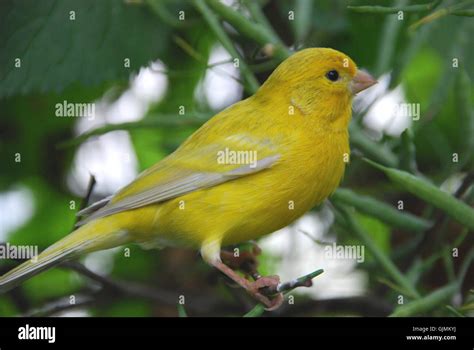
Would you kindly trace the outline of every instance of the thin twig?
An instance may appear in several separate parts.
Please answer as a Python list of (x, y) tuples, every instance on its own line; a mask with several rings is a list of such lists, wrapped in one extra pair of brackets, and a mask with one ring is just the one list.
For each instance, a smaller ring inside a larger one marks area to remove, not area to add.
[(214, 14), (209, 8), (203, 0), (194, 0), (194, 5), (201, 13), (204, 18), (207, 22), (211, 30), (212, 30), (223, 46), (233, 57), (238, 59), (239, 63), (240, 69), (245, 80), (245, 86), (247, 91), (252, 94), (256, 92), (260, 85), (258, 81), (253, 74), (251, 70), (247, 65), (243, 57), (239, 53), (234, 46), (233, 42), (225, 32), (216, 16)]
[(285, 47), (279, 37), (274, 35), (272, 30), (268, 28), (262, 23), (253, 23), (243, 15), (218, 1), (219, 0), (206, 0), (206, 3), (223, 19), (228, 22), (243, 35), (253, 40), (261, 45), (262, 47), (268, 44), (272, 45), (273, 49), (274, 57), (276, 57), (281, 61), (282, 61), (291, 55), (291, 51)]
[(301, 287), (311, 287), (313, 284), (312, 279), (313, 279), (324, 272), (324, 270), (323, 269), (319, 269), (311, 273), (298, 278), (294, 280), (279, 284), (276, 289), (276, 292), (286, 293), (290, 292), (296, 288)]
[[(175, 35), (173, 38), (174, 42), (186, 53), (191, 57), (201, 64), (203, 68), (208, 68), (213, 70), (214, 72), (222, 74), (234, 80), (240, 84), (245, 85), (243, 81), (237, 77), (220, 68), (218, 64), (214, 66), (207, 63), (207, 59), (198, 51), (191, 46), (187, 41), (180, 37)], [(229, 48), (222, 45), (227, 49)]]
[[(82, 199), (81, 204), (79, 210), (80, 211), (85, 208), (86, 208), (89, 202), (92, 195), (93, 190), (96, 184), (96, 179), (94, 175), (90, 173), (90, 177), (88, 185), (86, 192), (86, 196)], [(75, 227), (80, 220), (80, 217), (76, 215), (75, 223), (74, 225)]]
[[(426, 24), (439, 19), (445, 16), (452, 14), (453, 12), (459, 14), (458, 10), (459, 11), (465, 10), (464, 7), (474, 4), (474, 0), (465, 0), (467, 1), (460, 2), (450, 6), (442, 8), (429, 14), (413, 24), (409, 28), (409, 30), (412, 31), (416, 30), (419, 27)], [(462, 11), (460, 15), (465, 15)]]
[[(145, 299), (167, 305), (177, 305), (179, 293), (153, 287), (153, 288), (142, 284), (129, 281), (119, 281), (96, 273), (77, 262), (71, 261), (62, 263), (60, 267), (66, 268), (74, 271), (98, 283), (103, 289), (124, 295)], [(187, 308), (196, 312), (205, 312), (214, 309), (218, 304), (222, 304), (218, 299), (192, 295), (187, 296)], [(231, 305), (227, 305), (227, 307), (231, 307)]]
[(31, 310), (22, 315), (24, 317), (45, 317), (59, 314), (73, 309), (82, 308), (88, 307), (98, 302), (98, 295), (93, 294), (91, 295), (81, 295), (75, 296), (75, 302), (71, 304), (69, 297), (64, 298), (48, 303), (44, 305), (40, 308)]
[(149, 117), (149, 119), (133, 122), (129, 122), (117, 124), (109, 124), (86, 132), (72, 139), (62, 142), (57, 145), (57, 148), (63, 148), (76, 146), (82, 143), (92, 136), (100, 136), (109, 132), (120, 130), (128, 130), (153, 128), (166, 127), (181, 127), (194, 126), (194, 127), (202, 125), (206, 120), (206, 118), (185, 118), (172, 114), (170, 115), (159, 115), (163, 118), (158, 119)]

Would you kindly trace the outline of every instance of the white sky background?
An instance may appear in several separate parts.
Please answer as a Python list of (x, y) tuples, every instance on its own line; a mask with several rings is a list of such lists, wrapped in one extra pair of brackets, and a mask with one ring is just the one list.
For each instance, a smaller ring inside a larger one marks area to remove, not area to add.
[[(263, 239), (260, 244), (264, 250), (281, 257), (281, 262), (276, 270), (283, 280), (290, 280), (321, 268), (325, 270), (324, 274), (317, 277), (313, 288), (300, 288), (298, 292), (321, 298), (337, 297), (363, 294), (366, 290), (366, 276), (364, 272), (355, 270), (356, 265), (355, 261), (339, 260), (329, 260), (324, 257), (323, 247), (316, 244), (309, 238), (296, 230), (300, 229), (323, 241), (332, 241), (336, 239), (327, 234), (328, 222), (332, 221), (330, 212), (327, 208), (323, 212), (324, 220), (320, 214), (308, 213), (293, 225)], [(95, 191), (103, 195), (111, 194), (130, 182), (136, 177), (138, 167), (137, 160), (128, 132), (117, 130), (88, 141), (79, 147), (70, 173), (67, 179), (70, 190), (77, 195), (84, 196), (89, 180), (89, 174), (94, 174), (97, 181)], [(167, 70), (161, 62), (155, 62), (152, 69), (146, 68), (141, 69), (137, 76), (131, 79), (131, 86), (115, 102), (110, 102), (106, 97), (96, 103), (96, 115), (93, 121), (86, 118), (78, 119), (76, 130), (77, 135), (102, 125), (120, 123), (140, 120), (145, 116), (151, 103), (155, 103), (164, 97), (168, 83), (166, 75), (161, 72)], [(363, 119), (364, 125), (379, 136), (385, 134), (397, 136), (411, 123), (408, 117), (396, 113), (396, 105), (405, 101), (402, 86), (387, 92), (389, 79), (387, 74), (379, 78), (379, 84), (357, 97), (354, 108), (366, 108), (376, 99)], [(230, 76), (239, 77), (239, 71), (230, 62), (208, 71), (195, 92), (196, 99), (204, 99), (213, 110), (219, 110), (241, 99), (242, 86)], [(34, 212), (34, 201), (31, 192), (25, 187), (19, 186), (0, 194), (0, 213), (10, 213), (0, 216), (0, 241), (5, 241), (9, 232), (13, 231), (29, 220)], [(93, 253), (86, 258), (86, 265), (99, 272), (106, 273), (110, 267), (111, 258), (115, 250)], [(211, 52), (209, 64), (225, 61), (232, 57), (220, 46), (216, 46)]]
[[(212, 69), (208, 69), (202, 82), (200, 83), (196, 92), (196, 98), (205, 100), (213, 110), (218, 111), (239, 101), (242, 97), (243, 89), (241, 85), (237, 80), (240, 76), (238, 68), (234, 66), (233, 62), (228, 62), (230, 63), (215, 65)], [(210, 57), (208, 63), (210, 65), (231, 60), (232, 58), (230, 54), (220, 45), (216, 45), (211, 51)]]
[(34, 213), (34, 197), (32, 191), (27, 187), (23, 185), (15, 185), (10, 190), (0, 193), (0, 242), (6, 242), (9, 233), (17, 229), (30, 220)]
[(400, 85), (393, 90), (389, 90), (390, 74), (385, 74), (378, 78), (378, 83), (367, 90), (357, 95), (354, 101), (354, 112), (368, 109), (363, 119), (363, 124), (371, 133), (376, 138), (381, 138), (384, 134), (390, 136), (399, 137), (403, 131), (411, 125), (411, 117), (403, 113), (405, 111), (399, 107), (402, 103), (407, 103), (403, 87)]
[[(68, 185), (75, 195), (83, 196), (86, 191), (89, 182), (90, 174), (94, 174), (96, 181), (95, 192), (105, 195), (113, 193), (133, 180), (137, 176), (138, 166), (137, 159), (128, 132), (124, 131), (116, 131), (92, 138), (80, 146), (76, 154), (72, 170), (68, 178)], [(106, 97), (100, 101), (96, 101), (96, 116), (92, 121), (87, 118), (79, 119), (75, 130), (77, 135), (107, 124), (115, 124), (136, 121), (143, 119), (151, 103), (159, 101), (165, 95), (168, 83), (166, 75), (161, 72), (166, 70), (162, 62), (154, 62), (151, 67), (141, 69), (137, 76), (132, 78), (130, 88), (123, 93), (116, 101), (110, 103)]]
[(276, 270), (282, 281), (286, 282), (310, 273), (319, 269), (323, 269), (324, 273), (316, 277), (313, 281), (313, 286), (309, 288), (299, 288), (295, 294), (303, 294), (318, 298), (346, 297), (365, 294), (367, 279), (365, 272), (356, 269), (356, 260), (350, 259), (330, 259), (325, 256), (325, 245), (316, 243), (313, 239), (327, 243), (336, 242), (336, 237), (327, 233), (334, 220), (331, 210), (325, 205), (320, 213), (311, 212), (306, 214), (292, 225), (262, 239), (259, 244), (263, 251), (282, 258)]

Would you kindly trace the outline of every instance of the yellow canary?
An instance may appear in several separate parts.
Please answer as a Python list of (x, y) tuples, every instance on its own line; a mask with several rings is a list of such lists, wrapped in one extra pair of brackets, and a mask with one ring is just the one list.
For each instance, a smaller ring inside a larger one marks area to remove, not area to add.
[(187, 246), (199, 249), (204, 260), (233, 279), (269, 308), (273, 302), (258, 291), (259, 287), (271, 285), (275, 280), (251, 283), (238, 275), (221, 261), (220, 252), (223, 246), (256, 239), (286, 226), (329, 196), (340, 184), (350, 150), (348, 128), (351, 117), (352, 99), (355, 94), (374, 84), (375, 80), (368, 74), (358, 70), (351, 58), (336, 50), (325, 48), (311, 48), (297, 52), (278, 66), (256, 94), (227, 108), (213, 117), (183, 143), (176, 151), (141, 174), (130, 184), (111, 197), (92, 205), (79, 213), (84, 218), (76, 230), (48, 248), (35, 259), (28, 261), (0, 277), (0, 290), (6, 290), (44, 269), (63, 261), (85, 253), (110, 248), (132, 242), (161, 246)]

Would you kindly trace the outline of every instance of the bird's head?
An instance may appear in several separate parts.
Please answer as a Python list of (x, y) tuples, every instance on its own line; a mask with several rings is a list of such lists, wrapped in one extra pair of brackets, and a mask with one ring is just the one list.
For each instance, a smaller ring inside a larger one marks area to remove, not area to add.
[(347, 127), (350, 117), (352, 97), (378, 82), (367, 73), (358, 69), (355, 63), (350, 57), (339, 51), (327, 48), (309, 48), (297, 52), (279, 65), (261, 88), (258, 94), (272, 94), (287, 99), (288, 104), (294, 106), (301, 114), (310, 117), (316, 115), (320, 122), (339, 128)]

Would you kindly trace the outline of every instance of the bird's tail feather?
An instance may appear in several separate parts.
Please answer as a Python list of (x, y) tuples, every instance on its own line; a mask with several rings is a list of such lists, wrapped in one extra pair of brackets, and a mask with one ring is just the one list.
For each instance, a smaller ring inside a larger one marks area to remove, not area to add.
[(113, 230), (111, 226), (107, 231), (103, 231), (104, 225), (98, 225), (97, 221), (93, 221), (77, 229), (70, 234), (46, 249), (42, 253), (18, 266), (0, 277), (0, 293), (6, 292), (26, 280), (44, 270), (66, 260), (72, 259), (84, 253), (110, 248), (127, 243), (129, 240), (127, 232)]

